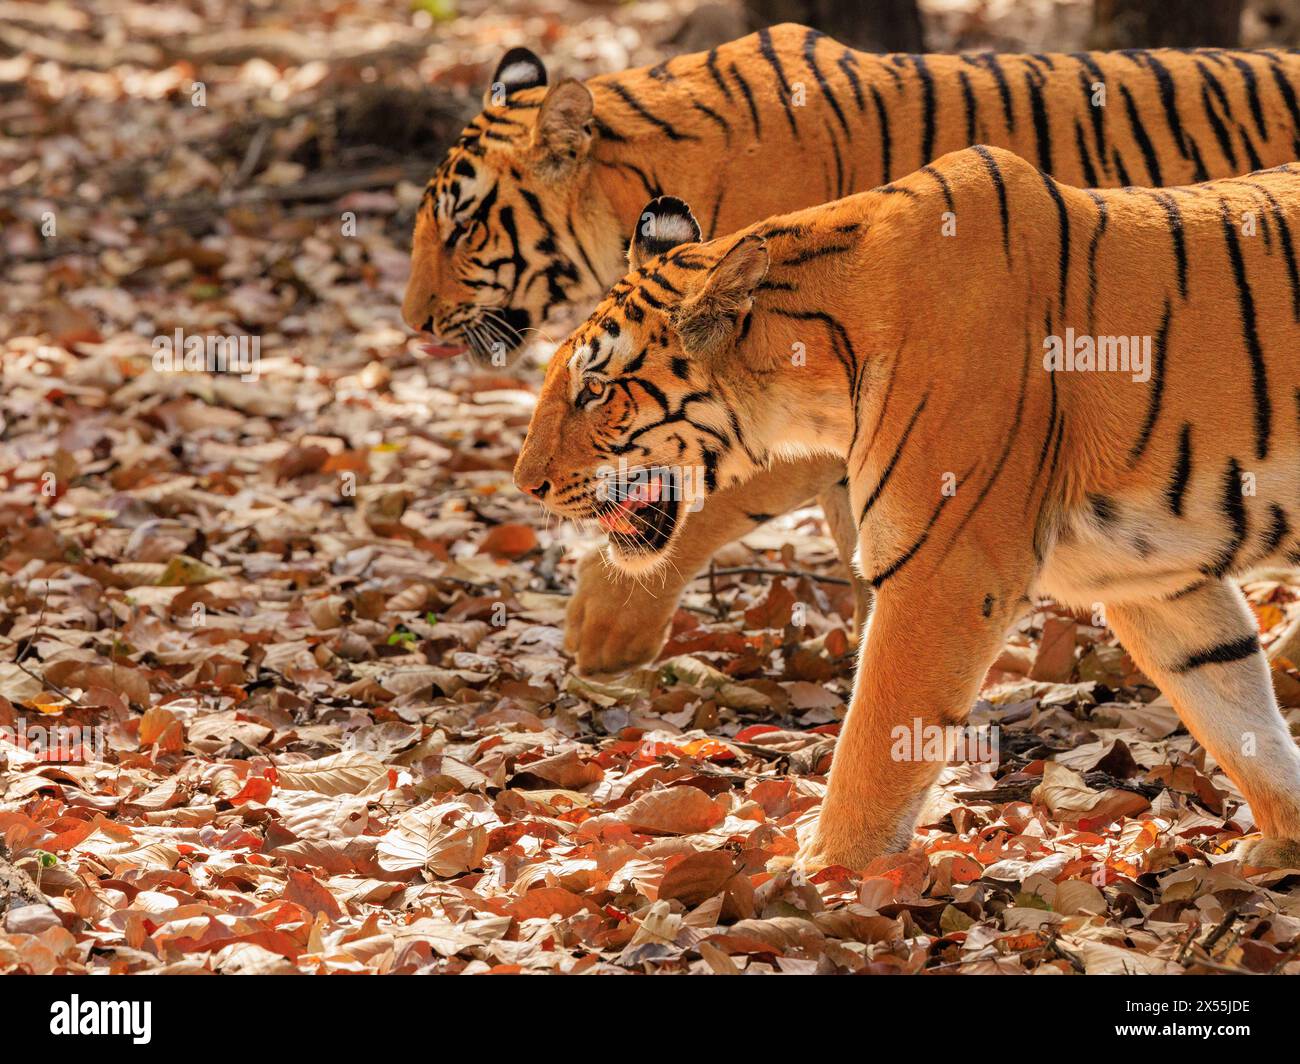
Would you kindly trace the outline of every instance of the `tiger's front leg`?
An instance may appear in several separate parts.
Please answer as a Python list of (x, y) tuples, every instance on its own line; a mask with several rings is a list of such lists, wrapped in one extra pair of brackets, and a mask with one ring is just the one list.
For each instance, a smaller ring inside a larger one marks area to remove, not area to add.
[[(686, 585), (699, 573), (718, 549), (744, 535), (769, 518), (786, 512), (816, 496), (836, 490), (845, 470), (841, 460), (821, 457), (780, 462), (742, 483), (708, 495), (698, 512), (690, 514), (659, 568), (640, 574), (627, 574), (607, 560), (604, 551), (591, 553), (579, 565), (577, 588), (566, 615), (566, 648), (575, 655), (580, 673), (613, 673), (648, 663), (657, 656), (667, 638), (672, 618)], [(838, 513), (831, 517), (833, 528), (839, 531)]]
[(886, 580), (876, 591), (850, 707), (835, 750), (828, 789), (814, 833), (796, 857), (796, 866), (808, 873), (835, 864), (859, 871), (880, 854), (906, 849), (911, 839), (916, 817), (945, 760), (915, 756), (939, 730), (964, 724), (985, 674), (1003, 645), (1005, 633), (1020, 609), (1031, 577), (1031, 564), (1005, 565), (1016, 552), (1008, 551), (995, 566), (972, 550), (953, 551), (939, 567), (905, 571)]

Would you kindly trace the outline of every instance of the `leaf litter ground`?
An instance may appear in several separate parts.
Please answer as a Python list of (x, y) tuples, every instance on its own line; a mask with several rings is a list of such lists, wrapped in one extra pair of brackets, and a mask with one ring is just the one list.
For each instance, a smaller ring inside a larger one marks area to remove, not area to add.
[[(21, 194), (3, 200), (6, 343), (0, 416), (0, 868), (6, 869), (0, 972), (904, 972), (909, 973), (1300, 972), (1300, 895), (1295, 874), (1245, 875), (1229, 850), (1254, 825), (1248, 806), (1102, 627), (1040, 604), (1011, 635), (971, 720), (997, 729), (997, 760), (945, 769), (909, 852), (801, 881), (766, 871), (771, 859), (790, 856), (816, 816), (852, 682), (847, 596), (816, 512), (789, 515), (724, 552), (688, 593), (660, 661), (619, 678), (579, 679), (562, 651), (562, 620), (578, 552), (596, 542), (589, 531), (552, 527), (509, 480), (539, 376), (536, 366), (489, 375), (414, 355), (397, 317), (418, 180), (384, 171), (355, 146), (330, 156), (333, 130), (313, 105), (366, 84), (347, 56), (324, 64), (221, 56), (198, 68), (169, 54), (168, 35), (186, 33), (188, 7), (158, 5), (157, 54), (109, 71), (27, 54), (0, 61), (5, 120), (28, 134), (4, 171)], [(456, 20), (420, 67), (378, 65), (383, 82), (416, 91), (429, 80), (457, 89), (479, 84), (523, 7), (481, 7)], [(536, 26), (576, 72), (645, 61), (657, 52), (638, 5), (571, 27), (558, 6)], [(174, 331), (260, 336), (259, 378), (153, 371), (152, 339)], [(1246, 586), (1267, 646), (1278, 643), (1300, 611), (1292, 573), (1266, 573)], [(381, 54), (403, 31), (379, 5), (359, 4), (321, 39), (351, 40), (355, 19)], [(1273, 667), (1283, 704), (1300, 707), (1300, 677), (1285, 654)], [(40, 751), (37, 727), (81, 742), (71, 750)], [(211, 101), (196, 117), (187, 92), (201, 74)], [(52, 245), (39, 229), (48, 209), (61, 227)], [(137, 212), (141, 175), (158, 210)], [(260, 192), (225, 202), (218, 193), (239, 185)], [(345, 174), (325, 192), (302, 181)], [(940, 639), (945, 603), (933, 602), (934, 632)]]

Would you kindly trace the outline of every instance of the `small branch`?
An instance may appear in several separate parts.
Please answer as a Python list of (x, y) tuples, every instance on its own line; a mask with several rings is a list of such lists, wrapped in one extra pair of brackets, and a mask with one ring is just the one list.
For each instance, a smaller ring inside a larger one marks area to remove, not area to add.
[[(41, 684), (43, 690), (48, 689), (52, 690), (67, 700), (70, 704), (82, 708), (80, 701), (58, 685), (27, 668), (21, 661), (22, 651), (17, 648), (17, 641), (15, 641), (16, 650), (14, 663), (21, 671)], [(40, 612), (34, 629), (27, 641), (27, 647), (31, 648), (39, 636), (46, 610), (50, 588), (47, 582)]]
[[(1211, 963), (1216, 963), (1210, 953), (1214, 946), (1230, 928), (1240, 914), (1238, 908), (1234, 906), (1227, 911), (1222, 919), (1211, 931), (1203, 943), (1196, 943), (1197, 928), (1193, 928), (1188, 938), (1184, 943), (1176, 958), (1176, 963), (1185, 964), (1189, 952), (1196, 950), (1204, 954)], [(1205, 960), (1195, 960), (1195, 963), (1205, 964)]]
[(271, 134), (271, 126), (267, 123), (263, 123), (258, 126), (251, 139), (248, 148), (232, 183), (235, 188), (242, 188), (252, 176), (256, 169)]
[(716, 582), (717, 570), (715, 561), (711, 558), (707, 575), (710, 605), (717, 619), (721, 621), (730, 613), (719, 598)]
[(1240, 914), (1236, 906), (1230, 908), (1218, 925), (1212, 931), (1205, 941), (1201, 946), (1208, 954), (1219, 940), (1228, 930)]
[[(0, 841), (0, 917), (11, 909), (24, 905), (45, 903), (46, 899), (41, 892), (37, 883), (25, 872), (10, 861), (8, 850)], [(19, 902), (19, 906), (14, 905), (15, 901)]]
[(1047, 949), (1069, 963), (1074, 970), (1081, 974), (1086, 974), (1086, 966), (1078, 955), (1064, 948), (1059, 942), (1057, 929), (1053, 928), (1045, 945)]
[(706, 579), (712, 581), (714, 577), (733, 575), (752, 575), (782, 577), (804, 578), (817, 582), (850, 587), (853, 582), (845, 578), (820, 575), (806, 570), (782, 569), (743, 566), (741, 567), (711, 568), (708, 572), (694, 578), (695, 580)]
[(1193, 956), (1190, 960), (1191, 964), (1224, 974), (1245, 976), (1261, 974), (1246, 969), (1227, 965), (1213, 959), (1199, 946), (1193, 946)]
[(764, 759), (778, 762), (782, 760), (788, 760), (793, 752), (777, 750), (770, 747), (744, 742), (740, 742), (733, 739), (726, 739), (725, 742), (743, 751)]
[[(1014, 801), (1028, 801), (1041, 782), (1038, 778), (1001, 786), (988, 790), (954, 792), (953, 797), (963, 801), (1002, 803)], [(1139, 783), (1115, 778), (1100, 770), (1093, 770), (1084, 774), (1084, 782), (1093, 790), (1116, 789), (1137, 793), (1149, 800), (1164, 790), (1163, 785)]]
[(1280, 974), (1286, 964), (1300, 956), (1300, 945), (1297, 945), (1287, 952), (1270, 970), (1268, 974), (1273, 975)]

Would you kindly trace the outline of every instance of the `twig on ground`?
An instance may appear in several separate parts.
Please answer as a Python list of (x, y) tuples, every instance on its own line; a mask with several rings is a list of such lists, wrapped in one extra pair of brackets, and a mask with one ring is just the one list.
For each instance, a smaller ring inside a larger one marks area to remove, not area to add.
[[(14, 663), (21, 671), (41, 684), (43, 689), (47, 688), (54, 691), (73, 705), (81, 707), (80, 701), (58, 685), (29, 669), (21, 662), (22, 651), (16, 649)], [(47, 582), (40, 612), (34, 629), (27, 641), (27, 647), (31, 648), (39, 636), (43, 622), (49, 595), (50, 588)]]
[(1060, 945), (1058, 938), (1058, 930), (1053, 928), (1044, 947), (1070, 964), (1072, 968), (1080, 974), (1086, 974), (1086, 966), (1078, 955)]
[(753, 575), (783, 577), (804, 578), (817, 582), (850, 587), (851, 581), (845, 578), (821, 575), (805, 570), (767, 568), (742, 566), (740, 567), (710, 568), (708, 573), (702, 574), (694, 579), (714, 578), (718, 576), (739, 575)]

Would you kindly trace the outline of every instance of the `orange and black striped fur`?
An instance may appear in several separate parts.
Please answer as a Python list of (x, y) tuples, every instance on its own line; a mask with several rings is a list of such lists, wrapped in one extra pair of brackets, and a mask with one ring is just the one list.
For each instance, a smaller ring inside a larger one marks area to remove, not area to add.
[[(727, 238), (699, 244), (685, 205), (668, 197), (647, 207), (655, 232), (632, 247), (633, 269), (554, 357), (516, 471), (516, 482), (562, 515), (600, 517), (610, 529), (614, 556), (635, 569), (652, 565), (695, 518), (673, 493), (694, 467), (709, 491), (742, 483), (783, 456), (824, 453), (847, 463), (862, 573), (876, 593), (855, 688), (816, 833), (802, 852), (803, 864), (861, 867), (876, 854), (908, 845), (919, 803), (940, 765), (889, 760), (894, 727), (961, 723), (1014, 618), (1038, 594), (1104, 614), (1125, 647), (1247, 797), (1264, 836), (1248, 854), (1249, 864), (1300, 866), (1300, 755), (1277, 709), (1255, 622), (1231, 577), (1266, 560), (1300, 562), (1300, 168), (1290, 166), (1185, 188), (1087, 191), (1061, 185), (1013, 153), (976, 146), (872, 192), (766, 221)], [(1094, 338), (1105, 368), (1057, 359), (1062, 341), (1082, 353)], [(1125, 364), (1107, 338), (1122, 338), (1150, 358)], [(643, 469), (654, 469), (649, 493), (619, 486)], [(612, 481), (596, 475), (621, 461), (634, 468)]]
[[(523, 48), (508, 53), (496, 73), (483, 112), (468, 126), (428, 185), (415, 228), (411, 276), (402, 311), (407, 324), (469, 348), (478, 360), (505, 365), (523, 340), (559, 307), (590, 308), (623, 271), (625, 249), (647, 198), (669, 191), (696, 205), (707, 237), (729, 233), (766, 217), (876, 186), (975, 141), (1007, 147), (1070, 183), (1107, 186), (1176, 184), (1232, 175), (1300, 158), (1300, 54), (1290, 52), (1171, 51), (1034, 55), (879, 55), (857, 52), (802, 26), (782, 25), (700, 54), (680, 56), (654, 67), (548, 86), (542, 61)], [(853, 529), (835, 461), (816, 457), (779, 462), (740, 492), (722, 492), (710, 499), (652, 588), (634, 585), (593, 556), (583, 562), (566, 635), (583, 671), (608, 671), (646, 661), (658, 652), (681, 589), (720, 546), (818, 494), (839, 542), (851, 544)]]
[(695, 205), (706, 237), (724, 235), (766, 217), (866, 190), (918, 169), (946, 152), (980, 142), (1010, 149), (1067, 183), (1089, 187), (1178, 185), (1248, 172), (1300, 158), (1300, 53), (1293, 51), (1170, 51), (1021, 55), (880, 55), (855, 51), (812, 29), (786, 23), (702, 53), (679, 56), (653, 67), (547, 86), (543, 62), (526, 49), (513, 49), (500, 63), (481, 114), (468, 126), (428, 184), (414, 233), (412, 273), (403, 308), (407, 323), (466, 345), (485, 362), (495, 350), (507, 354), (558, 306), (591, 306), (621, 274), (624, 254), (643, 203), (667, 191)]

